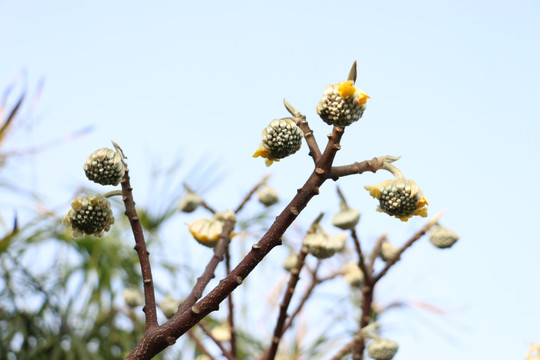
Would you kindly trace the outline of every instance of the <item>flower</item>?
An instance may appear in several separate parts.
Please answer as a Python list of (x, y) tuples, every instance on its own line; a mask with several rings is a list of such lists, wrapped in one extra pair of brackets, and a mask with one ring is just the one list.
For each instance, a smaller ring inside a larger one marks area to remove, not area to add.
[(359, 266), (357, 262), (351, 261), (343, 266), (341, 270), (345, 280), (351, 286), (356, 287), (360, 287), (364, 282), (364, 275)]
[(355, 81), (350, 80), (338, 83), (337, 85), (330, 85), (326, 87), (322, 98), (317, 105), (316, 110), (319, 115), (327, 124), (344, 127), (349, 125), (361, 118), (365, 109), (366, 100), (370, 97), (361, 90), (353, 86)]
[(178, 311), (178, 308), (181, 303), (181, 302), (176, 300), (171, 296), (165, 296), (159, 305), (164, 315), (169, 319)]
[(407, 180), (401, 178), (397, 180), (387, 180), (373, 186), (365, 186), (365, 189), (369, 191), (370, 195), (380, 201), (377, 211), (384, 212), (401, 220), (406, 221), (411, 217), (416, 215), (426, 217), (427, 215), (427, 210), (425, 207), (428, 203), (420, 189), (413, 180)]
[(93, 235), (101, 239), (104, 232), (109, 231), (110, 227), (114, 222), (114, 217), (111, 209), (111, 205), (107, 198), (100, 194), (78, 197), (73, 200), (68, 214), (63, 217), (63, 223), (72, 229), (74, 238), (78, 238), (87, 235)]
[(231, 219), (236, 222), (236, 217), (233, 211), (228, 210), (228, 211), (215, 213), (212, 218), (206, 218), (198, 219), (189, 224), (189, 231), (198, 242), (208, 247), (213, 247), (216, 245), (223, 230), (223, 224), (226, 219)]
[(381, 250), (380, 255), (383, 261), (387, 261), (391, 259), (395, 258), (399, 251), (400, 250), (388, 241), (384, 241), (381, 246)]
[(432, 244), (437, 247), (441, 249), (449, 248), (453, 246), (459, 239), (459, 235), (452, 231), (439, 225), (430, 229), (429, 234), (429, 239)]
[(192, 191), (188, 190), (186, 194), (180, 201), (177, 207), (179, 211), (189, 213), (193, 212), (202, 202), (202, 197), (196, 193)]
[(104, 185), (113, 185), (115, 186), (119, 184), (125, 172), (124, 164), (122, 160), (122, 156), (117, 152), (111, 149), (103, 148), (96, 151), (90, 155), (83, 166), (86, 175), (89, 180)]
[(300, 149), (303, 136), (302, 130), (298, 127), (292, 118), (284, 118), (282, 119), (275, 119), (262, 131), (262, 140), (260, 145), (253, 155), (253, 157), (261, 157), (266, 159), (265, 163), (268, 167), (274, 162), (276, 162), (296, 152)]
[(332, 219), (332, 224), (337, 227), (344, 230), (352, 229), (358, 224), (360, 217), (360, 212), (357, 210), (349, 207), (345, 205), (341, 207), (341, 211), (335, 214)]
[(211, 330), (212, 335), (217, 341), (224, 342), (230, 341), (231, 337), (231, 332), (230, 327), (228, 323), (222, 323)]
[(279, 201), (278, 193), (275, 189), (268, 186), (264, 186), (264, 187), (260, 189), (257, 193), (258, 201), (265, 206), (268, 207), (275, 204)]
[(131, 288), (127, 289), (123, 289), (122, 294), (126, 303), (129, 307), (136, 307), (144, 304), (144, 300), (143, 295), (139, 289), (135, 288)]
[(283, 267), (286, 271), (290, 271), (296, 267), (298, 259), (298, 257), (296, 254), (292, 253), (286, 258), (286, 259), (283, 265)]
[(344, 249), (346, 237), (342, 234), (332, 237), (327, 234), (319, 224), (314, 224), (312, 228), (305, 237), (302, 244), (306, 247), (308, 252), (319, 259), (325, 259)]
[(397, 352), (399, 347), (397, 343), (389, 339), (379, 339), (374, 340), (368, 344), (367, 348), (368, 352), (368, 355), (372, 358), (376, 360), (390, 360), (394, 357)]

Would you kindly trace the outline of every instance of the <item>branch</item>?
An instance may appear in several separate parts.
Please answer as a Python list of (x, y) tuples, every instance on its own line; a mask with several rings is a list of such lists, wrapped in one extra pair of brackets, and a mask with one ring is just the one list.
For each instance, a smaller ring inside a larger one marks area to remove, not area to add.
[(398, 252), (393, 258), (388, 260), (385, 266), (380, 273), (376, 275), (373, 279), (374, 283), (378, 282), (388, 271), (400, 258), (401, 254), (405, 251), (423, 236), (424, 236), (431, 227), (436, 224), (439, 218), (441, 217), (442, 213), (440, 212), (433, 217), (433, 218), (429, 220), (427, 224), (423, 226), (421, 230), (416, 233), (400, 248)]
[(353, 239), (355, 246), (359, 259), (358, 264), (364, 276), (365, 282), (367, 283), (371, 283), (372, 277), (372, 268), (371, 270), (366, 266), (363, 253), (361, 247), (360, 241), (359, 241), (355, 228), (351, 229), (351, 235)]
[(285, 321), (287, 317), (287, 311), (293, 296), (297, 284), (299, 280), (299, 274), (304, 264), (307, 254), (307, 250), (303, 245), (297, 257), (297, 265), (291, 270), (288, 284), (281, 303), (278, 319), (275, 326), (271, 345), (265, 352), (262, 359), (268, 360), (272, 360), (275, 358), (280, 341), (285, 329)]
[(364, 161), (360, 163), (356, 162), (352, 164), (343, 166), (338, 166), (332, 167), (330, 176), (328, 177), (335, 181), (340, 177), (352, 175), (356, 174), (360, 174), (367, 171), (375, 172), (383, 168), (385, 156), (382, 157), (374, 158), (368, 161)]
[(192, 332), (191, 330), (187, 332), (189, 337), (193, 340), (199, 349), (206, 355), (207, 355), (210, 360), (215, 360), (217, 359), (213, 356), (211, 354), (208, 349), (204, 346), (203, 342), (195, 335), (193, 331)]
[(287, 109), (295, 118), (295, 123), (302, 131), (307, 144), (310, 150), (309, 155), (312, 157), (315, 164), (320, 160), (321, 154), (319, 147), (314, 137), (313, 132), (309, 126), (305, 115), (303, 115), (296, 109), (284, 98), (284, 104)]
[(130, 223), (136, 244), (134, 248), (138, 254), (143, 279), (145, 303), (143, 310), (145, 314), (145, 332), (158, 327), (154, 289), (151, 268), (149, 257), (149, 253), (146, 247), (143, 230), (135, 208), (135, 203), (132, 194), (132, 188), (130, 184), (129, 170), (126, 166), (124, 175), (121, 181), (122, 193), (122, 198), (125, 205), (125, 214)]
[[(233, 358), (236, 357), (236, 336), (234, 316), (234, 305), (232, 293), (228, 294), (228, 309), (229, 311), (228, 316), (228, 320), (230, 335), (230, 339), (231, 353)], [(231, 272), (230, 259), (230, 251), (229, 253), (230, 247), (226, 246), (225, 259), (226, 270), (227, 276)]]
[(262, 180), (254, 186), (237, 207), (234, 211), (236, 214), (238, 213), (242, 210), (245, 205), (260, 187), (266, 183), (270, 176), (271, 175), (265, 175)]
[(215, 338), (211, 332), (208, 328), (204, 323), (205, 322), (199, 322), (199, 324), (198, 324), (200, 327), (204, 332), (220, 349), (225, 357), (229, 360), (235, 360), (235, 357), (223, 346), (222, 342)]
[(356, 345), (365, 338), (363, 338), (363, 334), (362, 332), (358, 332), (353, 338), (351, 342), (345, 345), (336, 355), (331, 358), (331, 360), (340, 360), (350, 352), (351, 352)]

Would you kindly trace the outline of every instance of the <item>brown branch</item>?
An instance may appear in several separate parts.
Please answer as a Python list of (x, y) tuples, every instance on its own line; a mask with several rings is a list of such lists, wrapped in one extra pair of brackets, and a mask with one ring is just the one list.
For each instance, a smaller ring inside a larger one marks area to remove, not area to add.
[(187, 332), (189, 337), (193, 340), (199, 349), (212, 360), (216, 360), (217, 359), (213, 356), (211, 354), (200, 339), (195, 335), (193, 331), (190, 330)]
[(275, 358), (280, 341), (284, 332), (285, 327), (284, 327), (287, 316), (287, 310), (289, 306), (296, 288), (296, 286), (299, 280), (299, 275), (305, 262), (305, 259), (308, 253), (306, 248), (303, 245), (297, 257), (297, 262), (294, 268), (291, 270), (288, 284), (280, 305), (280, 311), (274, 330), (272, 341), (270, 346), (262, 357), (262, 359), (268, 360), (272, 360)]
[(147, 331), (141, 340), (128, 356), (126, 360), (145, 360), (149, 359), (173, 343), (183, 334), (211, 312), (219, 309), (219, 305), (230, 293), (236, 289), (251, 272), (273, 248), (281, 244), (281, 238), (284, 233), (312, 198), (319, 193), (319, 187), (326, 181), (336, 154), (340, 147), (339, 143), (343, 134), (343, 128), (334, 127), (325, 151), (318, 162), (315, 170), (310, 176), (304, 185), (281, 213), (258, 243), (253, 245), (252, 249), (231, 272), (207, 295), (195, 305), (191, 305), (197, 297), (199, 290), (194, 289), (186, 301), (180, 306), (179, 310), (170, 320), (155, 331)]
[(204, 332), (220, 349), (225, 357), (229, 360), (235, 360), (235, 356), (228, 351), (224, 346), (221, 341), (215, 338), (204, 322), (199, 322), (198, 324), (199, 326)]
[(366, 283), (370, 283), (372, 278), (372, 270), (371, 270), (366, 266), (364, 256), (362, 251), (361, 246), (356, 230), (354, 229), (355, 228), (351, 229), (351, 236), (353, 239), (358, 256), (359, 260), (358, 261), (358, 265), (364, 276), (365, 281)]
[(363, 340), (363, 336), (362, 332), (358, 332), (353, 338), (351, 342), (347, 344), (335, 355), (330, 359), (333, 360), (339, 360), (341, 359), (354, 349), (354, 348), (359, 342)]
[(242, 210), (245, 205), (251, 198), (261, 186), (265, 184), (270, 176), (271, 175), (267, 175), (263, 177), (263, 178), (260, 182), (256, 184), (244, 198), (234, 211), (236, 214), (240, 212)]
[(149, 331), (158, 327), (154, 288), (148, 249), (147, 251), (143, 230), (135, 208), (135, 204), (132, 193), (132, 188), (130, 184), (129, 170), (126, 166), (124, 175), (121, 181), (122, 193), (122, 198), (125, 205), (125, 214), (130, 223), (136, 244), (134, 248), (139, 258), (143, 280), (145, 303), (143, 310), (145, 314), (145, 331)]
[(307, 121), (305, 116), (299, 111), (292, 106), (285, 98), (284, 100), (284, 104), (286, 108), (295, 118), (295, 123), (302, 131), (307, 144), (310, 150), (309, 154), (313, 159), (313, 160), (316, 165), (321, 156), (321, 152), (311, 129)]
[(214, 250), (214, 254), (207, 265), (204, 272), (198, 279), (190, 294), (180, 306), (178, 310), (177, 314), (185, 312), (195, 304), (201, 297), (207, 285), (215, 276), (215, 270), (218, 264), (223, 260), (226, 249), (230, 240), (230, 236), (234, 228), (235, 222), (232, 218), (227, 218), (224, 222), (223, 228), (219, 238), (219, 240)]
[[(230, 333), (230, 339), (231, 353), (233, 358), (236, 357), (236, 334), (234, 316), (234, 310), (233, 293), (229, 293), (227, 301), (228, 305), (228, 321)], [(231, 271), (229, 246), (227, 246), (225, 254), (225, 260), (226, 270), (227, 276)]]
[(392, 259), (388, 259), (385, 266), (380, 273), (374, 276), (374, 284), (380, 280), (388, 271), (400, 258), (403, 253), (418, 240), (425, 235), (432, 226), (436, 224), (442, 213), (438, 213), (423, 226), (421, 230), (416, 233), (402, 246)]
[(335, 181), (340, 177), (352, 175), (356, 174), (360, 174), (367, 171), (375, 172), (382, 168), (384, 164), (384, 157), (377, 157), (379, 158), (374, 158), (368, 161), (358, 162), (348, 165), (340, 166), (336, 166), (332, 167), (330, 176), (328, 177)]

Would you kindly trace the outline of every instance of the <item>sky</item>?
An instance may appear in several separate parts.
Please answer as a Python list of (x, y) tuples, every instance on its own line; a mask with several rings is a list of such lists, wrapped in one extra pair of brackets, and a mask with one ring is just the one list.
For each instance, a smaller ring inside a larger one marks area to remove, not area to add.
[[(70, 197), (83, 182), (82, 163), (91, 152), (117, 141), (127, 155), (138, 203), (151, 203), (153, 182), (150, 173), (155, 166), (181, 163), (189, 184), (191, 172), (209, 172), (218, 183), (203, 193), (218, 208), (234, 207), (247, 189), (270, 171), (272, 184), (284, 199), (292, 197), (313, 169), (305, 144), (297, 154), (267, 168), (262, 160), (250, 157), (259, 146), (261, 130), (273, 119), (289, 116), (282, 104), (284, 97), (306, 116), (321, 147), (331, 129), (316, 116), (315, 107), (326, 85), (345, 80), (353, 60), (358, 62), (357, 86), (370, 95), (363, 118), (346, 129), (335, 163), (346, 164), (384, 155), (402, 156), (395, 165), (422, 188), (429, 203), (430, 216), (443, 210), (442, 224), (460, 234), (461, 239), (451, 250), (437, 251), (425, 240), (409, 251), (381, 286), (381, 302), (405, 298), (434, 304), (448, 310), (435, 324), (423, 321), (423, 314), (414, 310), (392, 312), (382, 323), (385, 334), (400, 342), (399, 360), (426, 359), (523, 358), (531, 341), (540, 342), (538, 297), (540, 196), (534, 186), (539, 170), (540, 29), (540, 1), (281, 1), (46, 1), (0, 1), (0, 90), (15, 82), (14, 93), (33, 92), (44, 79), (43, 95), (32, 110), (30, 126), (14, 135), (6, 146), (16, 149), (59, 143), (34, 157), (30, 166), (17, 168), (20, 183), (41, 192), (48, 207), (67, 210)], [(346, 177), (339, 182), (351, 205), (363, 211), (359, 235), (369, 243), (384, 231), (398, 245), (425, 223), (423, 218), (404, 223), (375, 211), (376, 203), (363, 188), (389, 178), (389, 172)], [(327, 183), (297, 221), (307, 225), (322, 210), (338, 211), (334, 183)], [(90, 127), (92, 131), (65, 143), (62, 138)]]

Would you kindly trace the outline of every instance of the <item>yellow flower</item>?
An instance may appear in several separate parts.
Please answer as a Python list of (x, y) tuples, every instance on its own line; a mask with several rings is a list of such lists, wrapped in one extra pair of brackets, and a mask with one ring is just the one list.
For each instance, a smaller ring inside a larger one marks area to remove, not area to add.
[[(208, 247), (214, 247), (218, 242), (219, 238), (223, 231), (223, 227), (225, 220), (229, 219), (230, 220), (236, 221), (236, 216), (233, 211), (228, 210), (224, 212), (218, 212), (211, 218), (204, 218), (198, 219), (189, 224), (189, 231), (198, 242)], [(235, 234), (233, 233), (229, 236), (233, 237)]]
[(421, 190), (413, 180), (397, 179), (399, 180), (387, 180), (373, 186), (365, 186), (365, 189), (369, 191), (371, 196), (381, 201), (376, 211), (384, 212), (390, 215), (398, 218), (402, 221), (406, 221), (411, 217), (416, 215), (426, 217), (427, 215), (427, 209), (425, 207), (428, 203)]
[(349, 125), (361, 118), (365, 109), (365, 105), (369, 96), (361, 90), (355, 87), (353, 80), (341, 82), (336, 85), (328, 85), (323, 93), (323, 97), (318, 104), (316, 109), (321, 118), (328, 124), (344, 127)]

